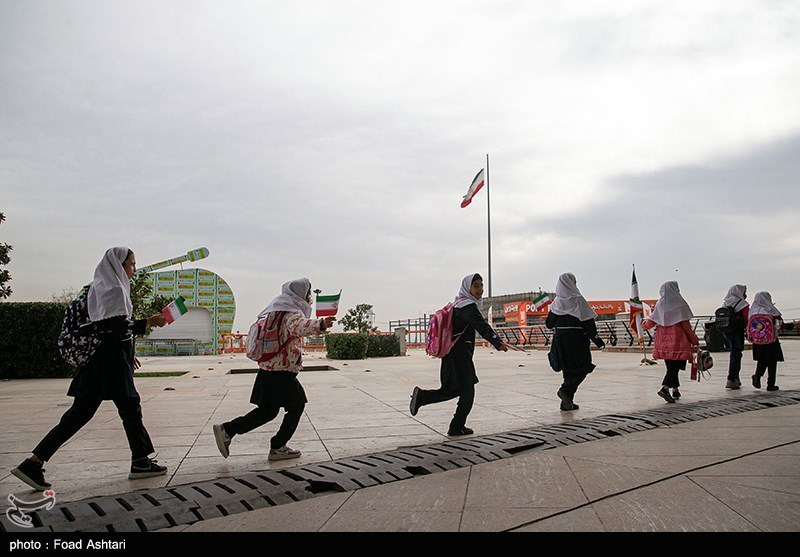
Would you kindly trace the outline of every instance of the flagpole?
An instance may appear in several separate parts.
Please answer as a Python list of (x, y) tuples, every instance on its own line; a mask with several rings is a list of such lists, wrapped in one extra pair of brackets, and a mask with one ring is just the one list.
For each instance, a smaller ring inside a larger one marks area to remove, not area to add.
[(488, 297), (492, 298), (492, 286), (491, 263), (491, 229), (490, 212), (489, 179), (489, 156), (487, 153), (486, 158), (486, 173), (487, 207), (487, 224), (488, 230), (487, 234), (488, 240)]
[[(644, 338), (639, 333), (643, 332), (641, 327), (637, 326), (637, 333), (638, 341), (642, 349), (643, 357), (639, 365), (652, 365), (656, 364), (656, 362), (647, 358), (647, 354), (646, 347), (644, 342)], [(637, 299), (641, 299), (638, 290), (638, 280), (636, 281), (637, 287)], [(635, 277), (635, 264), (632, 264), (633, 272), (633, 277)], [(644, 316), (643, 310), (640, 318), (639, 316), (639, 320), (643, 320)]]

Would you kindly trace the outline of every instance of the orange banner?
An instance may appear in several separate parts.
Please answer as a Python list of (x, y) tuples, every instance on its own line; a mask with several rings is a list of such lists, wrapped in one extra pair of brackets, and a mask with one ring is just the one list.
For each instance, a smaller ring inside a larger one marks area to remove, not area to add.
[[(522, 325), (527, 316), (538, 316), (542, 317), (546, 316), (549, 310), (549, 305), (539, 310), (535, 310), (532, 301), (518, 301), (504, 304), (504, 317), (506, 322), (516, 322)], [(613, 315), (623, 313), (630, 313), (629, 300), (602, 300), (600, 301), (588, 301), (591, 308), (599, 315)], [(641, 300), (646, 304), (653, 308), (657, 300)]]

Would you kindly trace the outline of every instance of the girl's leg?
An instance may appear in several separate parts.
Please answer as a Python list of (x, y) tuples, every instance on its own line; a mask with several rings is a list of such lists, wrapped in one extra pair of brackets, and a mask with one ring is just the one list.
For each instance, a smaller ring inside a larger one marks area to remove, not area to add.
[(777, 367), (777, 362), (770, 362), (767, 366), (767, 390), (775, 390), (776, 385)]
[(420, 402), (419, 406), (441, 402), (462, 396), (460, 391), (453, 391), (440, 388), (435, 390), (424, 390), (420, 389)]
[(63, 415), (60, 421), (40, 442), (33, 451), (34, 455), (43, 461), (48, 461), (59, 448), (85, 425), (90, 421), (101, 404), (102, 400), (89, 400), (81, 398), (75, 398), (73, 404)]
[(271, 438), (270, 445), (270, 449), (279, 449), (285, 446), (294, 434), (304, 411), (305, 404), (302, 403), (294, 406), (286, 407), (286, 411), (280, 427), (277, 433)]
[(231, 421), (223, 424), (223, 428), (230, 438), (236, 435), (247, 433), (267, 423), (275, 418), (278, 414), (280, 408), (271, 406), (259, 406), (242, 416), (238, 417)]
[(474, 384), (470, 382), (470, 383), (464, 386), (458, 397), (458, 402), (455, 413), (450, 423), (449, 428), (450, 431), (455, 431), (464, 427), (466, 423), (466, 420), (474, 404), (475, 390)]
[(761, 379), (766, 371), (767, 365), (766, 361), (758, 360), (757, 363), (754, 375), (752, 377), (752, 383), (754, 387), (760, 389), (761, 387)]
[(133, 460), (143, 459), (155, 451), (150, 437), (143, 423), (142, 412), (140, 398), (137, 396), (113, 401), (116, 406), (124, 428)]

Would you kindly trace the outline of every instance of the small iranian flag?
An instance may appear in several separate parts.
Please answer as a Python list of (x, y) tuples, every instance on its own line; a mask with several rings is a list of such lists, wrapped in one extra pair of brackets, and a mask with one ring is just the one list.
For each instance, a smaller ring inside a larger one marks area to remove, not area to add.
[(341, 290), (337, 295), (318, 295), (316, 299), (316, 317), (334, 316), (337, 314), (341, 294)]
[(187, 309), (185, 305), (185, 300), (181, 295), (162, 310), (162, 314), (165, 318), (168, 324), (171, 324), (181, 316), (187, 313)]
[(544, 292), (536, 296), (532, 302), (533, 307), (537, 311), (542, 308), (551, 303), (552, 301), (549, 294)]

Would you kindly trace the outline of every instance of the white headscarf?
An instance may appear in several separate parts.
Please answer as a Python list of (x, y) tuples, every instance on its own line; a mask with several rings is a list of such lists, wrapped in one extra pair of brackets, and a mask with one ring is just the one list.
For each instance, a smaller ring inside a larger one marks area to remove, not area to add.
[(556, 299), (552, 302), (550, 311), (558, 315), (571, 315), (583, 321), (594, 319), (597, 315), (582, 295), (576, 285), (576, 279), (573, 273), (563, 273), (559, 278), (555, 288)]
[(89, 317), (94, 322), (117, 316), (131, 317), (133, 312), (130, 294), (130, 280), (122, 265), (131, 251), (126, 247), (114, 247), (108, 249), (103, 258), (95, 269), (93, 281), (88, 292), (87, 305)]
[(745, 300), (746, 286), (737, 284), (730, 287), (723, 303), (724, 307), (733, 307), (734, 311), (738, 312), (749, 306), (749, 303)]
[(660, 326), (670, 326), (680, 322), (690, 320), (694, 315), (688, 304), (680, 293), (677, 281), (668, 281), (661, 286), (660, 291), (660, 297), (655, 306), (654, 310), (649, 318)]
[(461, 308), (474, 303), (480, 310), (482, 307), (482, 300), (474, 298), (471, 293), (471, 287), (476, 277), (481, 278), (478, 273), (474, 273), (466, 276), (462, 281), (459, 292), (454, 300), (454, 307)]
[(276, 312), (281, 312), (300, 313), (306, 318), (310, 318), (312, 309), (310, 304), (305, 300), (311, 290), (311, 284), (309, 278), (299, 278), (282, 284), (282, 293), (274, 298), (262, 312), (258, 315), (259, 319), (269, 313)]
[(771, 294), (765, 291), (757, 292), (754, 297), (753, 302), (750, 306), (749, 315), (754, 315), (758, 314), (769, 315), (775, 317), (781, 317), (781, 313), (775, 306), (772, 301)]

